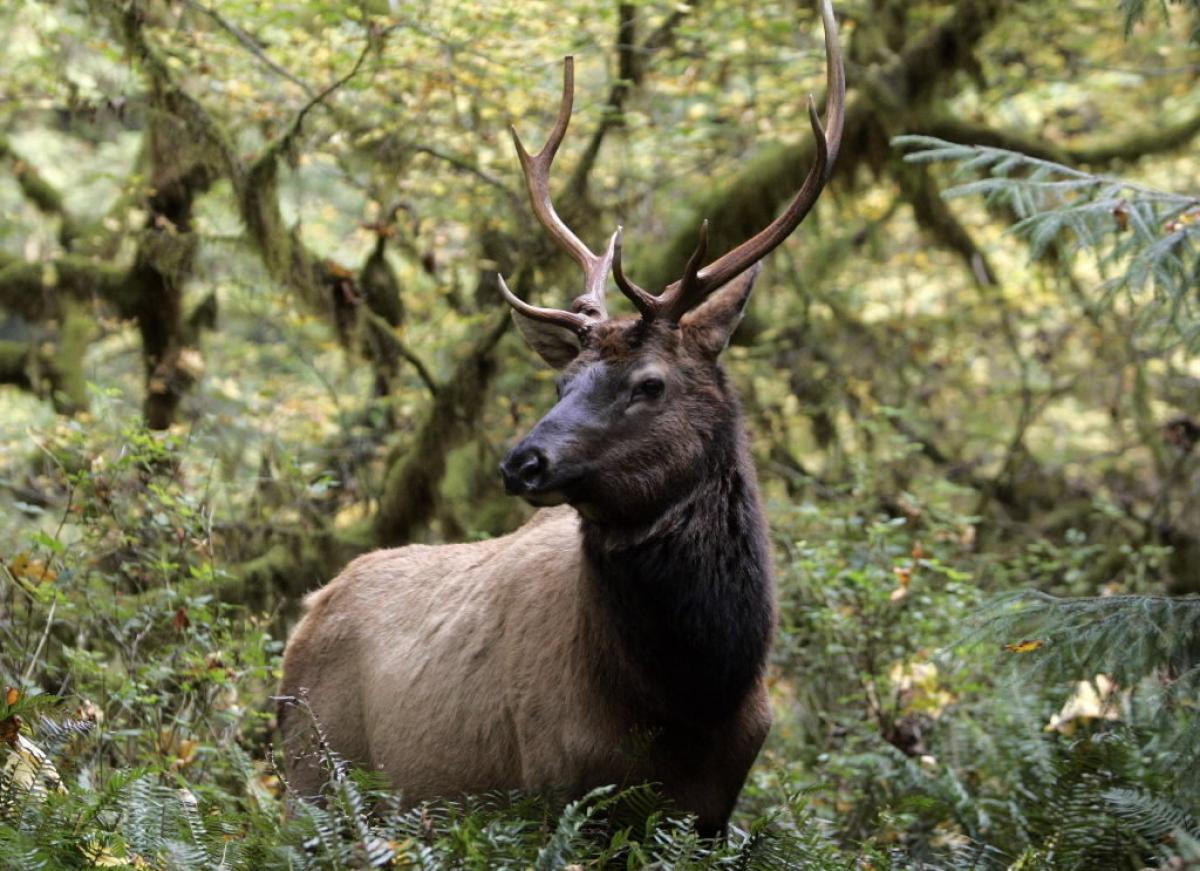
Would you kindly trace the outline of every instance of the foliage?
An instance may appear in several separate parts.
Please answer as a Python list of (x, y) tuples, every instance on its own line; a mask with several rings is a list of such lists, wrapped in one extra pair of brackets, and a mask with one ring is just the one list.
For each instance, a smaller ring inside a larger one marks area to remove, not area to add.
[[(1146, 10), (1146, 0), (1120, 0), (1120, 7), (1124, 15), (1125, 23), (1125, 31), (1127, 35), (1132, 31), (1135, 25), (1139, 23), (1145, 18)], [(1184, 5), (1190, 7), (1190, 11), (1196, 20), (1192, 30), (1190, 39), (1194, 43), (1200, 44), (1200, 4), (1193, 0), (1172, 0), (1173, 5)]]
[(1197, 737), (1200, 540), (1200, 408), (1196, 386), (1198, 209), (1195, 3), (838, 2), (851, 87), (846, 138), (829, 191), (803, 229), (772, 255), (726, 365), (739, 389), (773, 531), (781, 609), (770, 682), (775, 724), (724, 843), (706, 842), (647, 785), (559, 803), (546, 796), (482, 795), (415, 808), (331, 754), (326, 805), (296, 803), (276, 768), (273, 701), (283, 641), (303, 595), (363, 549), (408, 540), (459, 540), (504, 533), (528, 514), (499, 490), (494, 463), (551, 400), (551, 379), (503, 328), (493, 273), (538, 302), (570, 300), (579, 279), (531, 228), (505, 126), (537, 143), (552, 124), (561, 55), (576, 54), (576, 109), (553, 182), (559, 208), (590, 242), (627, 225), (632, 275), (670, 273), (675, 240), (690, 252), (700, 218), (712, 218), (715, 240), (744, 238), (788, 197), (812, 159), (803, 93), (822, 88), (819, 27), (810, 12), (782, 3), (495, 4), (28, 0), (0, 7), (0, 320), (0, 704), (0, 867), (7, 868), (1115, 868), (1182, 867), (1200, 861)]
[(1173, 328), (1192, 351), (1200, 344), (1200, 314), (1193, 290), (1200, 284), (1200, 196), (1155, 190), (1118, 178), (1094, 174), (1004, 149), (956, 144), (921, 136), (900, 136), (893, 144), (912, 149), (905, 160), (916, 162), (948, 161), (955, 163), (956, 177), (986, 172), (988, 179), (962, 183), (945, 191), (946, 198), (983, 194), (990, 205), (1009, 211), (1017, 219), (1011, 229), (1028, 240), (1031, 257), (1043, 256), (1051, 245), (1063, 245), (1063, 257), (1073, 263), (1083, 251), (1092, 255), (1101, 277), (1100, 295), (1110, 302), (1120, 291), (1149, 318), (1138, 330), (1146, 334), (1161, 324)]
[[(212, 605), (201, 593), (211, 579), (209, 506), (185, 497), (183, 442), (134, 427), (116, 426), (105, 440), (67, 426), (45, 446), (72, 505), (54, 538), (39, 532), (14, 573), (5, 670), (36, 659), (44, 680), (69, 682), (69, 699), (33, 706), (23, 700), (1, 714), (26, 720), (29, 741), (44, 752), (66, 790), (7, 787), (0, 850), (7, 867), (113, 865), (172, 868), (211, 867), (555, 867), (592, 862), (689, 867), (907, 867), (918, 859), (940, 867), (1089, 867), (1147, 856), (1188, 831), (1197, 808), (1180, 782), (1178, 749), (1163, 743), (1152, 712), (1131, 699), (1121, 721), (1080, 714), (1072, 736), (1041, 730), (1045, 706), (1036, 693), (1014, 691), (986, 671), (993, 654), (962, 660), (938, 652), (977, 604), (970, 581), (969, 518), (909, 496), (906, 515), (890, 519), (863, 503), (842, 514), (810, 506), (776, 510), (778, 538), (789, 544), (781, 584), (785, 593), (775, 693), (782, 721), (748, 791), (748, 812), (724, 846), (704, 842), (649, 791), (615, 794), (604, 790), (561, 808), (536, 797), (497, 795), (413, 809), (330, 754), (331, 793), (325, 808), (294, 803), (290, 817), (263, 727), (280, 644), (240, 607)], [(1055, 650), (1071, 642), (1013, 618), (993, 633), (1033, 632)], [(49, 699), (35, 683), (24, 685), (28, 700)], [(842, 807), (834, 826), (824, 813)], [(1112, 664), (1084, 659), (1088, 669)]]

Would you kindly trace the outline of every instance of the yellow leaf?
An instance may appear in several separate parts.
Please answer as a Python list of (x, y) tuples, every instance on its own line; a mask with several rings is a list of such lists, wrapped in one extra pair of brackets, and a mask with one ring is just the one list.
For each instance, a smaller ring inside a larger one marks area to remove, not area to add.
[(141, 857), (136, 855), (131, 859), (118, 856), (108, 847), (93, 840), (80, 844), (79, 848), (82, 855), (91, 863), (92, 867), (101, 868), (122, 868), (126, 867), (143, 868), (149, 867)]
[(897, 700), (905, 713), (914, 712), (926, 713), (935, 719), (939, 718), (947, 706), (956, 701), (956, 697), (942, 686), (939, 672), (935, 664), (924, 662), (897, 662), (889, 669), (889, 678), (898, 695)]
[(893, 572), (896, 577), (898, 585), (892, 592), (889, 597), (890, 602), (896, 602), (901, 600), (906, 597), (910, 589), (913, 569), (913, 566), (893, 566)]
[(32, 558), (28, 552), (23, 552), (16, 555), (8, 565), (9, 571), (14, 578), (31, 580), (38, 582), (48, 582), (57, 579), (57, 573), (46, 565), (42, 560)]
[(1007, 652), (1014, 653), (1026, 653), (1034, 651), (1042, 647), (1045, 643), (1040, 640), (1024, 640), (1020, 642), (1004, 644), (1004, 648)]

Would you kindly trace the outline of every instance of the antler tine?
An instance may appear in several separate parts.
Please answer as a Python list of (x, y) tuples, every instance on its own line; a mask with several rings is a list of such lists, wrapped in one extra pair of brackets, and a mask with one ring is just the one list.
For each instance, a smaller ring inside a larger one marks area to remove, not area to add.
[(674, 292), (664, 292), (660, 304), (664, 314), (669, 320), (676, 321), (685, 313), (701, 301), (708, 294), (700, 277), (700, 268), (707, 254), (708, 246), (708, 220), (704, 219), (701, 224), (697, 246), (685, 266), (684, 273), (680, 280), (673, 285)]
[(669, 285), (653, 302), (650, 315), (643, 309), (643, 317), (664, 316), (676, 321), (710, 294), (759, 261), (785, 240), (805, 218), (817, 200), (829, 177), (840, 146), (844, 126), (845, 94), (844, 65), (835, 21), (829, 0), (819, 0), (826, 45), (827, 74), (826, 127), (822, 126), (811, 95), (808, 100), (808, 110), (816, 146), (816, 157), (799, 190), (782, 213), (760, 232), (702, 269), (694, 271), (706, 241), (706, 229), (701, 228), (701, 245), (690, 259), (683, 278)]
[(555, 157), (567, 130), (573, 106), (573, 56), (566, 56), (564, 60), (563, 87), (558, 116), (547, 141), (537, 154), (532, 155), (523, 147), (514, 125), (509, 127), (523, 172), (532, 208), (539, 221), (550, 234), (575, 260), (585, 273), (585, 292), (572, 302), (572, 311), (590, 316), (593, 320), (604, 320), (607, 316), (605, 301), (605, 285), (612, 258), (612, 245), (604, 256), (597, 256), (561, 219), (554, 208), (549, 185), (550, 171)]
[(842, 59), (839, 36), (830, 0), (821, 0), (821, 15), (826, 44), (827, 85), (825, 138), (827, 153), (825, 169), (825, 181), (830, 177), (839, 152), (843, 133), (846, 83), (844, 65)]
[(501, 274), (497, 273), (498, 286), (505, 299), (514, 310), (531, 319), (566, 327), (581, 336), (587, 332), (594, 320), (589, 316), (575, 312), (534, 306), (524, 302), (511, 292)]
[(827, 180), (828, 146), (824, 131), (810, 95), (809, 100), (809, 113), (816, 143), (816, 158), (800, 189), (784, 211), (765, 228), (750, 239), (723, 255), (696, 275), (694, 298), (702, 299), (763, 258), (786, 239), (803, 220), (817, 200)]
[(624, 275), (622, 267), (622, 250), (623, 228), (619, 225), (614, 238), (615, 248), (612, 266), (615, 282), (624, 295), (635, 305), (644, 317), (652, 318), (657, 310), (657, 299), (651, 294), (631, 281)]

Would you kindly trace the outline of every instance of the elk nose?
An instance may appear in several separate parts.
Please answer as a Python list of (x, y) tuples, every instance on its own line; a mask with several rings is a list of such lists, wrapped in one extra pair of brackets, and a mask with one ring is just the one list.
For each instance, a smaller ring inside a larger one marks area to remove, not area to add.
[(548, 460), (541, 449), (533, 447), (513, 451), (501, 464), (501, 472), (506, 491), (510, 494), (518, 494), (537, 489), (548, 467)]

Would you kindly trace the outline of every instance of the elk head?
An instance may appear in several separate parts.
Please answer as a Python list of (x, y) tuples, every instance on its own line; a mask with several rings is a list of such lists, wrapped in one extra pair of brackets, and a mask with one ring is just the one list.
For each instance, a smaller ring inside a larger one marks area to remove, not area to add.
[[(845, 79), (830, 0), (820, 0), (828, 62), (827, 131), (822, 125), (810, 95), (809, 117), (816, 140), (816, 158), (801, 187), (783, 212), (759, 233), (707, 265), (707, 221), (701, 224), (698, 244), (681, 277), (655, 296), (627, 279), (622, 268), (622, 231), (619, 226), (602, 254), (596, 254), (569, 229), (555, 211), (548, 188), (551, 165), (568, 126), (573, 101), (573, 61), (565, 58), (562, 96), (556, 123), (544, 148), (530, 156), (512, 130), (533, 210), (545, 230), (574, 258), (584, 272), (584, 290), (566, 310), (536, 307), (515, 297), (500, 276), (499, 285), (525, 341), (549, 364), (559, 370), (557, 404), (509, 453), (500, 466), (507, 491), (537, 505), (572, 504), (589, 519), (625, 524), (644, 523), (686, 492), (716, 463), (733, 461), (734, 453), (720, 449), (737, 438), (738, 407), (717, 360), (740, 320), (762, 260), (798, 226), (815, 203), (828, 178), (840, 143), (844, 117)], [(610, 270), (617, 286), (639, 311), (637, 317), (609, 318), (604, 293)]]

